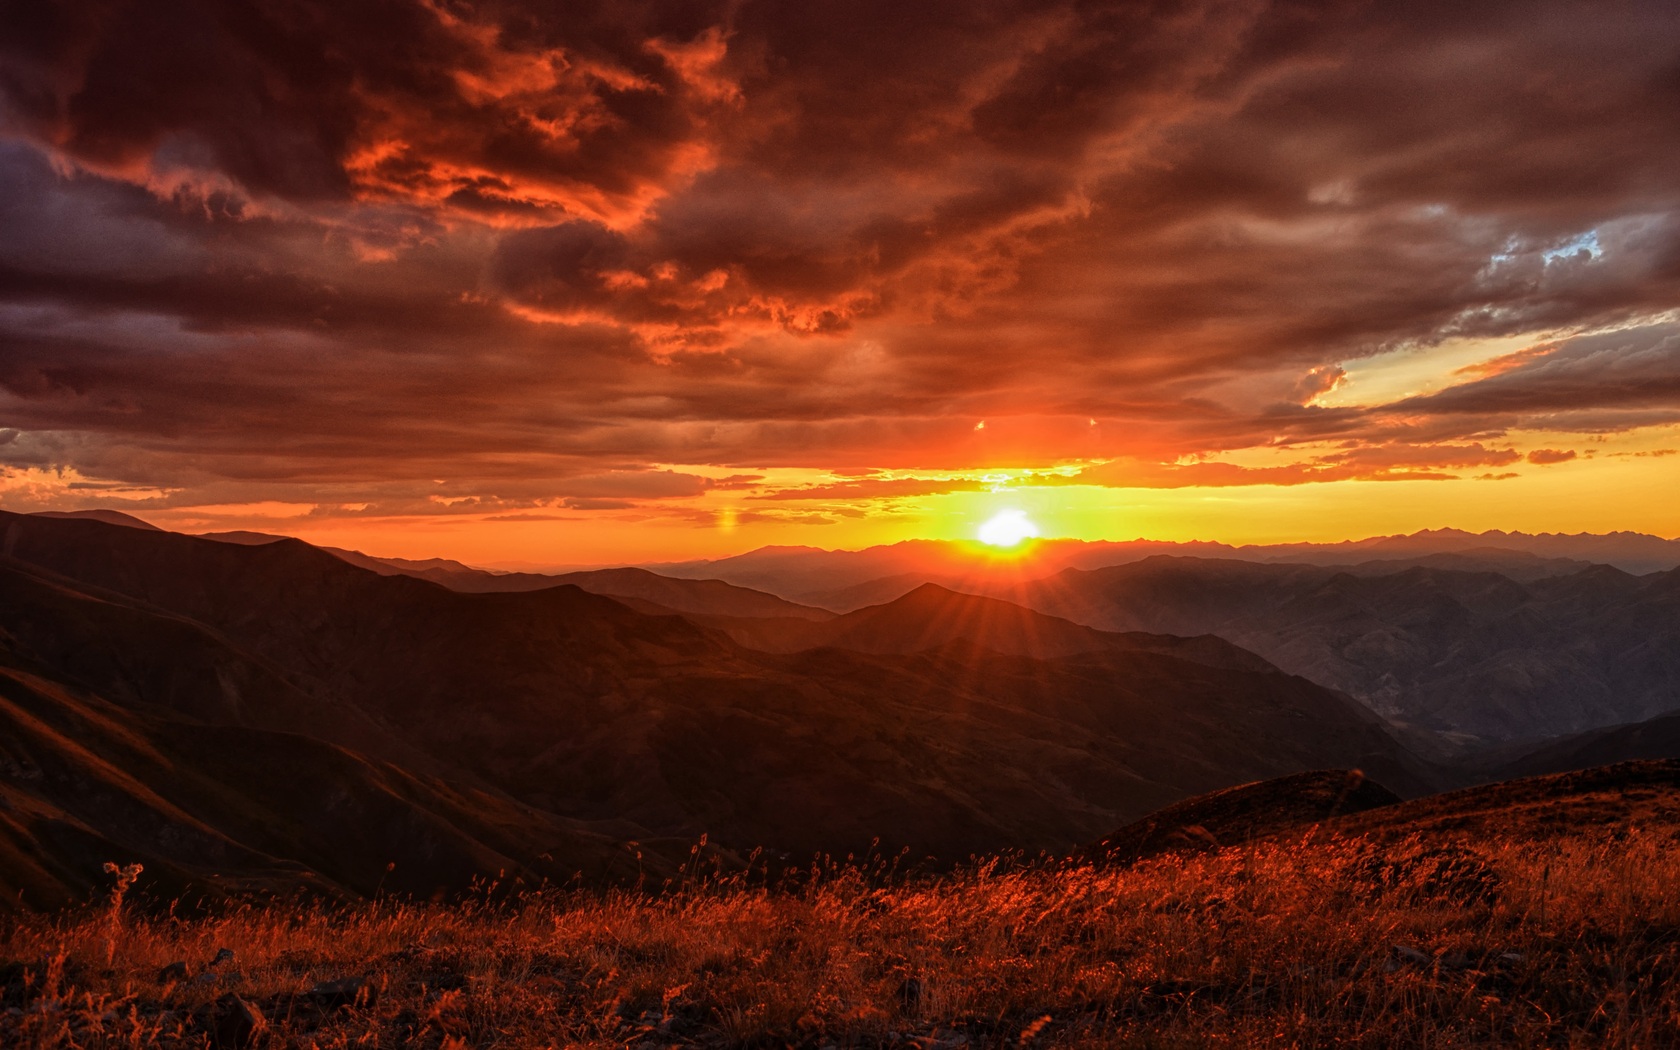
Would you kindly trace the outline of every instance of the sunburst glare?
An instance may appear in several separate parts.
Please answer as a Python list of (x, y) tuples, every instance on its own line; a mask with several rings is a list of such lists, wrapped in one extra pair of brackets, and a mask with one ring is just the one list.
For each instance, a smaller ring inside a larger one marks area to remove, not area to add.
[(999, 512), (980, 526), (977, 536), (980, 541), (988, 545), (1007, 548), (1016, 546), (1024, 540), (1039, 537), (1040, 533), (1036, 525), (1020, 510), (1011, 509)]

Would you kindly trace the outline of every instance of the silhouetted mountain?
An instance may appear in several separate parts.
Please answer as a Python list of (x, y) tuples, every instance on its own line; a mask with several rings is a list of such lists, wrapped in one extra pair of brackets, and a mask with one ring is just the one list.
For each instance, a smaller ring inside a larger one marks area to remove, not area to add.
[(1408, 568), (1441, 569), (1462, 572), (1496, 573), (1521, 582), (1572, 574), (1591, 568), (1593, 563), (1577, 559), (1541, 557), (1530, 553), (1489, 548), (1478, 548), (1465, 550), (1422, 555), (1399, 555), (1359, 561), (1345, 565), (1325, 556), (1310, 563), (1326, 566), (1335, 566), (1355, 575), (1390, 575)]
[(926, 581), (959, 590), (976, 591), (1048, 576), (1066, 569), (1092, 569), (1128, 564), (1159, 556), (1356, 567), (1356, 574), (1384, 573), (1411, 566), (1497, 572), (1522, 581), (1577, 571), (1591, 564), (1608, 564), (1636, 574), (1680, 568), (1680, 541), (1635, 533), (1540, 535), (1494, 531), (1475, 534), (1449, 528), (1339, 543), (1232, 546), (1210, 542), (1038, 540), (1009, 552), (974, 544), (919, 540), (846, 552), (804, 547), (767, 547), (729, 558), (646, 566), (668, 576), (719, 579), (841, 612), (894, 599)]
[(1412, 567), (1385, 575), (1361, 575), (1332, 568), (1166, 557), (1086, 572), (1070, 570), (1052, 578), (995, 592), (1022, 605), (1105, 630), (1220, 635), (1289, 671), (1351, 694), (1391, 719), (1432, 730), (1495, 740), (1536, 739), (1654, 716), (1680, 706), (1680, 571), (1634, 577), (1607, 566), (1521, 584), (1503, 575)]
[(1544, 559), (1564, 559), (1611, 565), (1637, 575), (1680, 567), (1680, 541), (1631, 532), (1564, 534), (1551, 533), (1533, 534), (1496, 530), (1474, 533), (1449, 528), (1332, 544), (1292, 544), (1242, 548), (1244, 553), (1265, 551), (1264, 560), (1289, 560), (1323, 565), (1357, 561), (1492, 549), (1529, 555)]
[[(1310, 768), (1354, 764), (1407, 791), (1424, 790), (1417, 765), (1360, 705), (1295, 676), (1203, 664), (1157, 652), (1099, 651), (1046, 660), (948, 646), (909, 656), (825, 649), (789, 654), (757, 653), (678, 616), (650, 616), (569, 585), (522, 593), (463, 594), (410, 576), (380, 576), (295, 540), (250, 546), (103, 525), (0, 514), (0, 549), (15, 589), (0, 611), (12, 681), (30, 680), (28, 719), (69, 726), (17, 759), (17, 769), (82, 762), (179, 824), (203, 827), (233, 861), (216, 868), (269, 879), (282, 861), (320, 881), (362, 890), (376, 860), (397, 860), (415, 889), (490, 863), (536, 877), (566, 867), (594, 876), (611, 861), (602, 836), (645, 843), (698, 838), (743, 850), (760, 845), (791, 854), (863, 851), (872, 840), (949, 860), (1006, 847), (1061, 849), (1193, 793)], [(63, 794), (55, 779), (7, 777), (8, 819), (63, 871), (106, 849), (195, 873), (220, 862), (209, 844), (181, 853), (152, 817), (94, 826), (95, 803)], [(83, 745), (85, 709), (97, 711), (113, 742), (95, 765)], [(73, 821), (86, 826), (74, 849), (52, 835)], [(455, 859), (424, 868), (428, 848)]]
[(64, 512), (58, 511), (45, 511), (35, 512), (33, 516), (49, 518), (92, 520), (114, 525), (152, 531), (163, 531), (156, 526), (139, 518), (118, 511), (105, 509), (90, 509)]
[[(711, 579), (696, 580), (667, 577), (639, 568), (588, 570), (561, 574), (505, 573), (475, 568), (447, 559), (416, 560), (378, 557), (334, 547), (319, 548), (349, 563), (385, 576), (402, 575), (425, 579), (464, 593), (523, 592), (573, 584), (590, 593), (655, 603), (663, 610), (721, 616), (754, 617), (789, 617), (805, 620), (823, 620), (833, 616), (827, 610), (796, 604), (769, 594)], [(248, 545), (262, 545), (286, 538), (267, 534), (242, 532), (205, 534), (203, 538)]]
[[(766, 547), (729, 558), (645, 566), (664, 575), (687, 578), (714, 578), (772, 593), (797, 601), (845, 611), (894, 599), (924, 582), (937, 582), (955, 589), (972, 589), (983, 581), (1025, 581), (1070, 567), (1087, 568), (1135, 561), (1155, 554), (1192, 552), (1220, 556), (1237, 556), (1234, 548), (1219, 543), (1174, 543), (1142, 540), (1117, 542), (1054, 539), (1026, 541), (1019, 549), (1003, 551), (975, 544), (916, 539), (854, 551), (832, 551), (807, 547)], [(892, 577), (902, 577), (906, 583), (895, 594), (868, 590), (833, 607), (816, 599)]]
[(712, 618), (702, 621), (725, 631), (746, 647), (772, 652), (793, 652), (827, 646), (879, 654), (908, 654), (948, 647), (967, 647), (1046, 659), (1094, 652), (1154, 652), (1203, 664), (1265, 673), (1277, 670), (1256, 655), (1215, 636), (1184, 637), (1137, 632), (1117, 633), (1098, 630), (998, 599), (957, 593), (934, 584), (925, 584), (894, 601), (819, 622), (782, 619), (754, 620)]
[(199, 538), (243, 545), (262, 545), (292, 538), (283, 535), (243, 530), (235, 530), (198, 534)]
[[(1518, 581), (1530, 581), (1580, 572), (1592, 567), (1590, 562), (1542, 557), (1519, 552), (1482, 549), (1417, 556), (1395, 556), (1340, 565), (1328, 558), (1325, 563), (1356, 576), (1390, 575), (1414, 566), (1468, 572), (1496, 572)], [(928, 582), (955, 590), (982, 593), (1019, 583), (1021, 574), (1001, 580), (991, 575), (975, 573), (953, 576), (911, 572), (871, 580), (840, 589), (799, 593), (798, 598), (807, 604), (840, 613), (889, 602)], [(1242, 560), (1240, 551), (1232, 551), (1229, 560)], [(1130, 565), (1142, 557), (1117, 563)]]
[[(843, 614), (893, 601), (925, 584), (935, 584), (951, 590), (961, 590), (967, 582), (965, 578), (935, 577), (928, 573), (910, 572), (880, 578), (836, 589), (801, 593), (801, 600), (814, 606)], [(976, 590), (984, 590), (986, 586), (970, 587)]]
[(712, 579), (673, 579), (637, 567), (573, 572), (552, 577), (556, 584), (571, 584), (589, 592), (617, 598), (635, 598), (657, 603), (678, 612), (741, 617), (785, 617), (799, 620), (822, 621), (833, 617), (829, 611), (794, 603), (766, 593)]

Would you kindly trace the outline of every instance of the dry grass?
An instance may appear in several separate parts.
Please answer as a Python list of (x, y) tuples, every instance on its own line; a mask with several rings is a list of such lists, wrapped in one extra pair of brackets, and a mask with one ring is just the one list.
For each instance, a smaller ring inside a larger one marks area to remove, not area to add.
[[(948, 877), (885, 883), (873, 872), (830, 867), (798, 889), (770, 891), (736, 877), (658, 893), (556, 893), (440, 906), (386, 901), (349, 909), (268, 904), (197, 919), (141, 915), (111, 899), (73, 916), (23, 918), (0, 930), (0, 1045), (11, 1047), (188, 1046), (224, 1042), (314, 1047), (961, 1046), (1278, 1047), (1680, 1047), (1680, 853), (1667, 830), (1549, 843), (1388, 844), (1324, 838), (1157, 860), (1126, 869), (989, 863)], [(257, 1027), (226, 1022), (235, 995), (264, 1015)]]

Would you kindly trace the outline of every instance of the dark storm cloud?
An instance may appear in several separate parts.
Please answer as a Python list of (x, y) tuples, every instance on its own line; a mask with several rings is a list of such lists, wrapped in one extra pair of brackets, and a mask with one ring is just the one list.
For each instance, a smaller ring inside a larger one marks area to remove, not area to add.
[(1675, 420), (1680, 421), (1680, 323), (1672, 322), (1579, 337), (1561, 342), (1542, 354), (1526, 355), (1510, 369), (1424, 397), (1402, 402), (1393, 407), (1401, 412), (1468, 414), (1518, 421), (1535, 415), (1618, 409), (1670, 409)]
[[(1680, 407), (1670, 322), (1680, 287), (1680, 9), (1665, 3), (1314, 4), (1257, 1), (555, 4), (289, 0), (0, 4), (0, 425), (18, 432), (4, 458), (191, 493), (250, 496), (266, 483), (389, 507), (591, 507), (693, 495), (695, 487), (598, 490), (591, 477), (663, 478), (655, 464), (927, 468), (1114, 458), (1136, 466), (1235, 449), (1353, 442), (1285, 469), (1306, 480), (1507, 465), (1512, 430), (1565, 423), (1602, 431), (1674, 420)], [(1317, 407), (1362, 356), (1461, 337), (1531, 335), (1543, 348), (1398, 406)], [(1164, 483), (1260, 480), (1251, 472), (1205, 463), (1158, 471)]]
[(680, 64), (646, 45), (673, 32), (684, 42), (716, 20), (681, 3), (648, 9), (581, 4), (532, 11), (406, 0), (364, 0), (343, 4), (274, 0), (222, 3), (203, 0), (97, 0), (89, 3), (7, 3), (0, 11), (7, 108), (22, 127), (84, 162), (115, 169), (190, 170), (224, 176), (247, 190), (306, 200), (364, 195), (410, 197), (518, 214), (533, 204), (563, 210), (568, 192), (608, 201), (636, 196), (645, 180), (661, 178), (697, 130)]

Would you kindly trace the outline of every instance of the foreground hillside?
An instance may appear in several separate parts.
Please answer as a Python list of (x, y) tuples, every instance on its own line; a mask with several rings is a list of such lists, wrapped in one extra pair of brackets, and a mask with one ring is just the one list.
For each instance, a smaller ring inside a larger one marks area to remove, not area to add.
[(24, 919), (0, 930), (0, 1043), (9, 1047), (155, 1046), (700, 1047), (804, 1046), (1405, 1047), (1671, 1047), (1680, 1023), (1680, 762), (1625, 766), (1395, 803), (1229, 849), (1168, 853), (1132, 864), (984, 863), (938, 879), (893, 880), (878, 865), (817, 867), (801, 882), (766, 888), (753, 878), (711, 879), (689, 870), (659, 893), (556, 893), (446, 905), (381, 902), (331, 910), (275, 903), (204, 918), (150, 918), (114, 895), (75, 915)]

